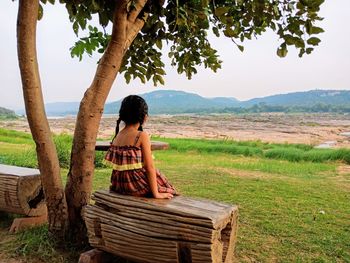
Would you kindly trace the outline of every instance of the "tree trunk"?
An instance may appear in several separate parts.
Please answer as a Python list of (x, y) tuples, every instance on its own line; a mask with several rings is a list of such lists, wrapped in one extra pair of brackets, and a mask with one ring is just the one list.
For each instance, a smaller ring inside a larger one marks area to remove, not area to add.
[(113, 22), (112, 36), (107, 48), (99, 63), (92, 83), (85, 93), (80, 105), (75, 128), (72, 150), (71, 160), (66, 187), (66, 192), (68, 207), (70, 227), (69, 234), (72, 241), (83, 244), (87, 242), (86, 229), (81, 213), (82, 207), (88, 204), (90, 199), (94, 169), (95, 147), (96, 139), (101, 118), (105, 102), (114, 81), (121, 66), (124, 54), (144, 24), (143, 20), (137, 18), (137, 15), (143, 7), (146, 1), (139, 1), (136, 9), (129, 14), (127, 10), (127, 5), (128, 1), (117, 1)]
[(32, 135), (36, 145), (39, 168), (41, 174), (43, 187), (48, 210), (49, 230), (56, 235), (61, 236), (67, 227), (68, 220), (67, 206), (64, 192), (62, 186), (59, 163), (55, 146), (52, 137), (45, 112), (38, 66), (36, 48), (36, 27), (38, 15), (39, 0), (19, 0), (19, 6), (17, 24), (17, 41), (19, 65), (21, 74), (26, 113)]

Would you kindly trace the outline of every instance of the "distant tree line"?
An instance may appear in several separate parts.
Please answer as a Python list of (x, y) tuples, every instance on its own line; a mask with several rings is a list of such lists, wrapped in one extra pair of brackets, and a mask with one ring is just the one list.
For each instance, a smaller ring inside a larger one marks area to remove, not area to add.
[[(188, 109), (181, 113), (234, 113), (240, 114), (245, 113), (258, 113), (270, 112), (293, 113), (350, 113), (350, 105), (336, 105), (320, 103), (308, 106), (304, 105), (295, 105), (291, 106), (275, 105), (269, 105), (265, 103), (261, 103), (248, 107), (234, 107), (216, 108), (200, 109), (202, 108), (194, 109)], [(170, 112), (166, 112), (170, 114), (180, 113), (181, 112), (174, 112), (168, 111)]]
[(268, 105), (264, 103), (259, 103), (247, 108), (241, 108), (243, 107), (235, 108), (226, 108), (221, 112), (249, 113), (272, 112), (277, 112), (296, 113), (300, 112), (301, 113), (350, 113), (350, 105), (335, 105), (320, 103), (308, 106), (302, 105), (287, 106), (279, 105)]

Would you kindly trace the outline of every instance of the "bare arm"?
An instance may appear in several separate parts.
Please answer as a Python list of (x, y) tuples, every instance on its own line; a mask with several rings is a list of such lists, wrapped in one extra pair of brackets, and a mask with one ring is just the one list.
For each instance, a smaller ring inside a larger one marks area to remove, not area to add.
[(142, 132), (140, 138), (141, 147), (144, 165), (144, 167), (146, 170), (149, 183), (150, 187), (152, 193), (155, 198), (169, 198), (173, 197), (173, 195), (169, 193), (159, 193), (158, 190), (156, 175), (156, 172), (152, 156), (150, 139), (147, 133), (146, 132)]

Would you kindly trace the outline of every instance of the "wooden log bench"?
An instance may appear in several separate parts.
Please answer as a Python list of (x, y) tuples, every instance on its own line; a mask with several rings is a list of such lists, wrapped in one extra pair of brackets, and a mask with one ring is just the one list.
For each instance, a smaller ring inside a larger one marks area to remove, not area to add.
[(88, 231), (90, 245), (96, 249), (81, 255), (79, 263), (97, 263), (106, 261), (91, 260), (91, 258), (103, 258), (96, 251), (103, 251), (137, 262), (160, 263), (164, 262), (171, 263), (204, 263), (208, 262), (219, 263), (230, 263), (234, 261), (234, 251), (236, 238), (238, 210), (237, 206), (206, 200), (177, 196), (170, 200), (164, 199), (143, 198), (116, 194), (106, 190), (100, 190), (93, 194), (94, 204), (86, 206), (83, 213)]
[(45, 223), (47, 219), (47, 212), (41, 180), (40, 173), (38, 169), (25, 168), (21, 167), (0, 164), (0, 211), (5, 211), (3, 212), (18, 214), (28, 216), (25, 218), (16, 218), (13, 223), (10, 229), (10, 232), (16, 232), (29, 226)]

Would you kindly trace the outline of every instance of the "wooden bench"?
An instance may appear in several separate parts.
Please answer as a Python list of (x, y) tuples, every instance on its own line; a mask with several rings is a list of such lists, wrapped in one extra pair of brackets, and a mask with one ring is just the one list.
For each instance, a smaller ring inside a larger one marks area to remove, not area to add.
[[(164, 142), (158, 141), (151, 141), (151, 149), (154, 150), (165, 150), (169, 148), (169, 144)], [(110, 142), (108, 141), (96, 141), (95, 150), (98, 151), (106, 151), (108, 150), (110, 146)]]
[[(237, 229), (238, 207), (213, 201), (177, 196), (170, 200), (136, 197), (121, 195), (104, 190), (94, 192), (93, 199), (95, 203), (84, 208), (84, 217), (88, 231), (89, 241), (92, 247), (97, 248), (81, 255), (80, 263), (93, 263), (103, 262), (100, 255), (96, 254), (97, 249), (137, 262), (162, 263), (180, 263), (194, 262), (203, 263), (208, 262), (223, 263), (230, 263), (234, 261), (234, 251)], [(93, 256), (102, 260), (92, 260)]]
[(47, 216), (47, 212), (41, 180), (40, 173), (38, 169), (25, 168), (21, 167), (0, 164), (0, 211), (28, 216), (27, 218), (16, 218), (11, 227), (10, 232), (15, 232), (28, 226), (40, 224), (46, 222)]

